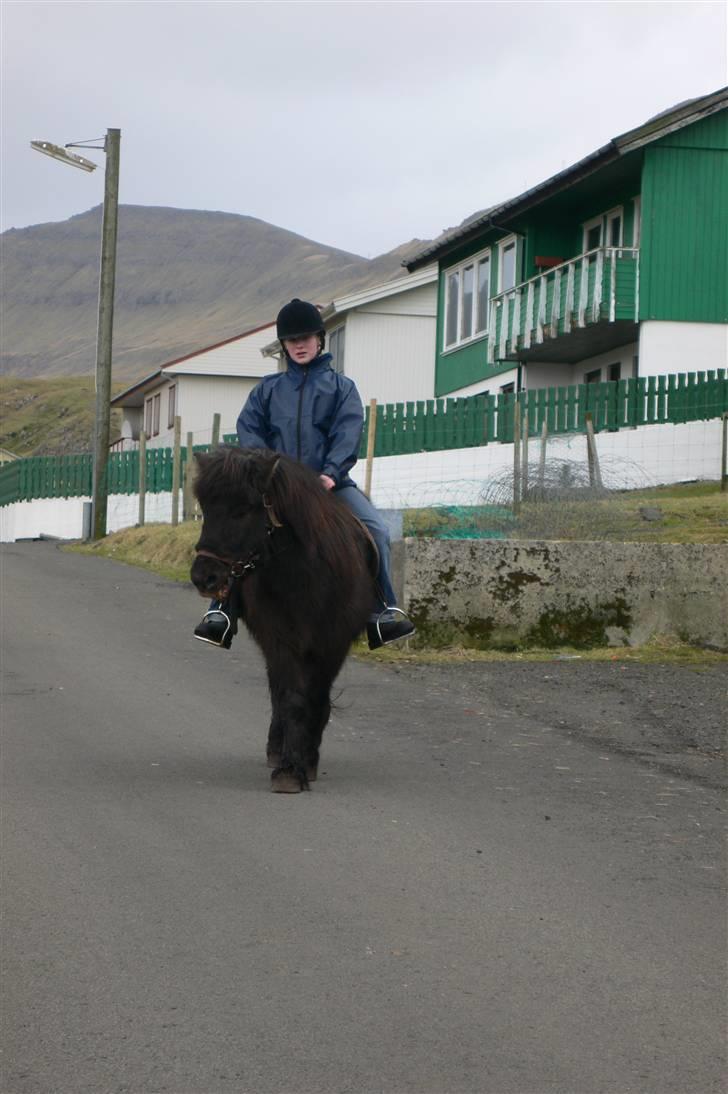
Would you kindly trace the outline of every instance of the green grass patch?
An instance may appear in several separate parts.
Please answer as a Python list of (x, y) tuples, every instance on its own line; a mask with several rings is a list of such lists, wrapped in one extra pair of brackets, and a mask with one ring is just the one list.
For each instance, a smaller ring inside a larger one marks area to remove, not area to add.
[[(13, 377), (0, 378), (0, 446), (21, 457), (38, 455), (67, 454), (91, 451), (95, 412), (95, 393), (93, 377), (83, 376), (36, 379), (21, 379)], [(121, 416), (119, 411), (112, 411), (111, 432), (112, 439), (118, 434)]]
[[(613, 494), (601, 500), (585, 500), (524, 502), (517, 516), (507, 509), (497, 506), (438, 506), (404, 511), (403, 530), (405, 536), (443, 538), (507, 538), (523, 541), (548, 540), (657, 543), (728, 543), (728, 492), (721, 492), (719, 482), (697, 482)], [(647, 519), (641, 510), (659, 510), (658, 519)]]
[(194, 556), (194, 546), (198, 539), (201, 526), (199, 522), (187, 521), (175, 527), (168, 524), (153, 524), (126, 529), (109, 535), (102, 540), (92, 543), (75, 544), (66, 548), (77, 553), (100, 556), (155, 572), (168, 579), (188, 583), (190, 570)]

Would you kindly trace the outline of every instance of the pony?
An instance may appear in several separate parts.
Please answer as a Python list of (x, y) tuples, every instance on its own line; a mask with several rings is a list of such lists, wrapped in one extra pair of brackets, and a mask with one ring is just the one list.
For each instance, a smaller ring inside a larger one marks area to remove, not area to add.
[(190, 577), (202, 596), (224, 600), (230, 617), (242, 619), (265, 658), (272, 710), (266, 750), (273, 792), (294, 793), (309, 789), (317, 774), (322, 736), (331, 712), (331, 688), (355, 638), (361, 633), (376, 601), (376, 549), (366, 529), (332, 491), (326, 490), (315, 472), (292, 458), (266, 450), (220, 446), (210, 453), (196, 453), (197, 469), (194, 490), (204, 518)]

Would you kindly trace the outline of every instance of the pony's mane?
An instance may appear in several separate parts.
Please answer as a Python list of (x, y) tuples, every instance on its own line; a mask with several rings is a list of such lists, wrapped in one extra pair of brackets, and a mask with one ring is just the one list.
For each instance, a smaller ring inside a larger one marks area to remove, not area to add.
[(237, 496), (259, 503), (265, 496), (278, 520), (293, 531), (307, 554), (323, 559), (329, 569), (344, 580), (352, 565), (352, 545), (365, 543), (365, 538), (359, 523), (346, 506), (324, 489), (318, 475), (308, 467), (289, 457), (264, 449), (242, 449), (230, 446), (221, 446), (212, 452), (198, 457), (198, 472), (195, 483), (195, 492), (203, 507), (208, 503), (230, 501)]

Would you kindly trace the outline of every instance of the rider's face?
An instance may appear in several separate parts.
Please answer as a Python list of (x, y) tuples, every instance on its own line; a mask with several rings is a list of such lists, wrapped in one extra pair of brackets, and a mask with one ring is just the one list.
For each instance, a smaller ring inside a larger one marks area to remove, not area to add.
[(292, 360), (301, 365), (306, 365), (316, 358), (319, 354), (319, 334), (311, 334), (283, 340), (284, 347), (288, 355)]

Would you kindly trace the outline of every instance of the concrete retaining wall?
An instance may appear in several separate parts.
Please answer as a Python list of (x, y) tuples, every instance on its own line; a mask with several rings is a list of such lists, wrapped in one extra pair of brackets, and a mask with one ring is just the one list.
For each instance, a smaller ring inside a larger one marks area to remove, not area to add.
[(446, 642), (451, 635), (480, 647), (638, 645), (657, 635), (673, 635), (697, 645), (728, 650), (728, 545), (697, 545), (572, 542), (459, 541), (407, 539), (393, 545), (395, 586), (418, 628), (430, 638)]

